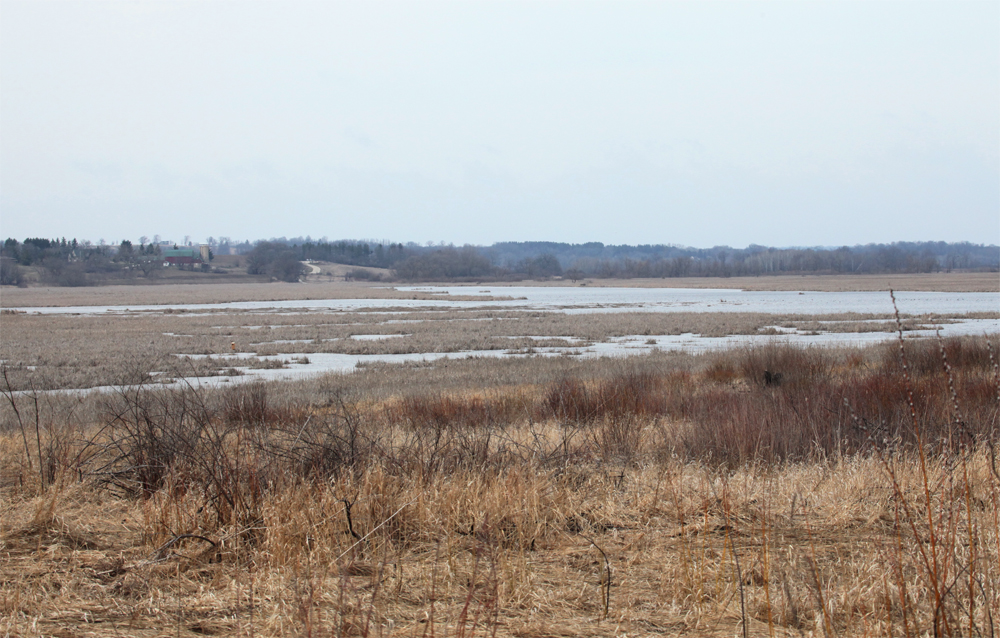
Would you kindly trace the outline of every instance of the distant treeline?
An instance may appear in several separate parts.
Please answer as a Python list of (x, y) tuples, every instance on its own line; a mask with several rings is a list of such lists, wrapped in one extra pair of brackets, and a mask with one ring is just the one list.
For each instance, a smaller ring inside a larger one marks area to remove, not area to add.
[(720, 246), (705, 249), (664, 245), (605, 245), (601, 243), (567, 244), (548, 242), (506, 242), (494, 244), (487, 250), (495, 263), (504, 265), (517, 264), (541, 254), (553, 255), (564, 269), (578, 271), (590, 277), (752, 276), (781, 273), (910, 273), (961, 270), (997, 270), (1000, 266), (1000, 246), (967, 243), (925, 242), (903, 242), (831, 248), (778, 248), (755, 245), (742, 249)]
[(407, 254), (406, 250), (402, 244), (371, 244), (364, 242), (339, 241), (334, 243), (320, 242), (306, 242), (301, 245), (301, 255), (303, 259), (307, 259), (352, 265), (382, 268), (391, 268), (406, 258)]
[(82, 286), (103, 283), (109, 280), (139, 277), (155, 277), (162, 267), (163, 259), (159, 246), (144, 243), (137, 247), (126, 239), (118, 245), (95, 245), (87, 241), (39, 238), (28, 238), (21, 242), (8, 237), (0, 250), (0, 285), (24, 285), (26, 281), (23, 267), (35, 267), (40, 274), (43, 283), (60, 286)]
[[(356, 266), (347, 276), (356, 279), (391, 279), (407, 281), (467, 281), (560, 278), (609, 278), (732, 277), (780, 274), (861, 273), (919, 273), (949, 271), (1000, 271), (1000, 247), (994, 245), (936, 242), (904, 242), (836, 247), (778, 248), (755, 245), (740, 249), (723, 246), (696, 248), (667, 245), (607, 245), (597, 242), (578, 244), (547, 242), (504, 242), (485, 247), (347, 240), (314, 240), (308, 237), (237, 243), (225, 238), (209, 238), (208, 244), (219, 253), (237, 252), (246, 258), (247, 273), (296, 282), (307, 270), (301, 262), (311, 260)], [(7, 238), (2, 249), (0, 283), (18, 285), (25, 282), (21, 266), (38, 266), (44, 282), (56, 285), (83, 285), (121, 277), (154, 277), (162, 265), (159, 244), (142, 241), (137, 248), (127, 240), (118, 245), (94, 245), (89, 242), (29, 238), (21, 242)]]
[(302, 261), (311, 260), (374, 268), (391, 268), (422, 247), (412, 243), (406, 245), (384, 241), (358, 240), (343, 240), (329, 241), (325, 239), (315, 240), (310, 237), (285, 238), (285, 237), (259, 241), (254, 244), (231, 244), (237, 254), (250, 254), (263, 244), (269, 251), (278, 246), (283, 246), (293, 251), (295, 257)]
[(587, 277), (598, 278), (730, 277), (809, 273), (912, 273), (963, 270), (997, 271), (1000, 267), (1000, 247), (964, 243), (952, 244), (940, 242), (901, 243), (832, 248), (773, 248), (753, 245), (742, 250), (724, 246), (703, 249), (658, 245), (633, 246), (594, 244), (564, 244), (548, 242), (496, 243), (488, 248), (442, 249), (409, 258), (396, 267), (397, 276), (410, 280), (431, 280), (441, 278), (440, 273), (454, 273), (450, 278), (494, 277), (500, 279), (564, 277), (576, 280)]
[(363, 267), (387, 269), (405, 261), (409, 254), (402, 244), (388, 244), (346, 241), (330, 242), (319, 242), (307, 241), (298, 245), (295, 240), (274, 239), (258, 242), (246, 255), (247, 273), (253, 275), (267, 275), (275, 279), (292, 282), (299, 280), (308, 270), (302, 262), (312, 260), (359, 266), (348, 274), (358, 279), (379, 280), (383, 278), (381, 273), (374, 273)]
[[(565, 277), (573, 279), (608, 278), (726, 277), (810, 273), (912, 273), (960, 270), (997, 271), (1000, 267), (1000, 247), (995, 245), (937, 242), (904, 242), (833, 248), (777, 248), (754, 245), (742, 249), (720, 246), (704, 249), (665, 245), (607, 245), (597, 242), (578, 244), (547, 242), (502, 242), (488, 247), (474, 246), (461, 247), (367, 242), (344, 240), (336, 242), (287, 240), (283, 238), (257, 244), (267, 246), (282, 245), (301, 260), (312, 259), (352, 265), (391, 269), (391, 278), (408, 281), (454, 280), (459, 281)], [(358, 269), (353, 275), (358, 278), (382, 277)]]

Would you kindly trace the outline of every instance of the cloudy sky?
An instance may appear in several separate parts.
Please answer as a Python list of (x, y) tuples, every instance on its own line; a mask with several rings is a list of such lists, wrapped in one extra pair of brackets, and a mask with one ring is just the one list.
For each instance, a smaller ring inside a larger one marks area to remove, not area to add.
[(146, 236), (249, 239), (301, 236), (488, 244), (505, 240), (711, 245), (834, 245), (911, 240), (1000, 242), (1000, 2), (686, 2), (572, 1), (352, 2), (242, 1), (46, 2), (1, 0), (0, 5), (0, 233), (5, 237), (62, 236), (114, 242)]

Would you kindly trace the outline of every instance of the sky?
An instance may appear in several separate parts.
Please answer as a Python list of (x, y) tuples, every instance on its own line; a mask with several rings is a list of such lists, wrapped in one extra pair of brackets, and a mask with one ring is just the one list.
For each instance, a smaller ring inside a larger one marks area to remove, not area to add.
[(0, 235), (137, 241), (139, 237), (257, 239), (300, 236), (473, 244), (533, 240), (627, 244), (826, 246), (921, 240), (1000, 243), (1000, 2), (772, 1), (379, 1), (22, 1), (0, 0)]

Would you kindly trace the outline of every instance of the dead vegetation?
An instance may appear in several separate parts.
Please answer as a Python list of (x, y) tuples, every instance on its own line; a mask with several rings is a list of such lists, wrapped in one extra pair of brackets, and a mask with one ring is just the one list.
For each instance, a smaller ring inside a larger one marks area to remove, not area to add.
[(205, 304), (237, 302), (330, 299), (432, 299), (441, 297), (422, 292), (400, 291), (383, 284), (379, 285), (363, 282), (328, 281), (305, 284), (278, 282), (263, 283), (255, 281), (250, 283), (163, 283), (159, 284), (99, 286), (83, 288), (38, 287), (20, 288), (4, 286), (0, 304), (5, 308), (87, 306), (129, 306), (179, 304)]
[(381, 367), (295, 384), (247, 384), (224, 390), (164, 389), (140, 383), (98, 396), (7, 395), (1, 438), (0, 630), (12, 635), (422, 635), (752, 635), (995, 636), (1000, 616), (1000, 479), (997, 469), (1000, 390), (996, 343), (981, 338), (927, 341), (859, 350), (756, 348), (701, 356), (661, 355), (610, 361), (453, 362), (447, 367)]
[[(467, 309), (427, 310), (374, 309), (356, 312), (292, 311), (283, 312), (228, 309), (195, 312), (178, 310), (116, 314), (3, 314), (0, 354), (15, 389), (74, 389), (116, 385), (145, 374), (148, 380), (168, 381), (180, 378), (239, 374), (238, 367), (263, 368), (284, 366), (275, 356), (326, 353), (373, 355), (482, 351), (533, 353), (539, 348), (569, 348), (627, 336), (678, 335), (692, 332), (708, 337), (777, 333), (772, 326), (812, 331), (895, 330), (895, 324), (885, 317), (851, 314), (818, 316), (774, 315), (758, 313), (667, 313), (645, 312), (578, 314), (524, 310)], [(931, 317), (908, 317), (903, 320), (906, 330), (928, 326)]]

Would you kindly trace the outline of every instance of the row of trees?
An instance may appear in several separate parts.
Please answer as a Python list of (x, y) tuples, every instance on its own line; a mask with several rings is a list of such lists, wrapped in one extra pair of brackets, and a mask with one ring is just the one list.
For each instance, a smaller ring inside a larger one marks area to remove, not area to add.
[(378, 243), (342, 241), (334, 242), (313, 242), (309, 241), (300, 246), (300, 254), (303, 259), (332, 262), (350, 265), (383, 268), (392, 268), (407, 257), (407, 250), (402, 244), (390, 243), (386, 244)]
[(138, 248), (126, 239), (119, 246), (96, 245), (76, 240), (37, 238), (28, 238), (21, 242), (8, 237), (0, 251), (0, 285), (24, 285), (26, 280), (23, 267), (36, 267), (45, 283), (64, 286), (81, 286), (99, 283), (107, 280), (137, 277), (154, 278), (162, 268), (163, 258), (158, 245), (141, 243)]
[(301, 260), (312, 259), (359, 266), (391, 269), (395, 278), (409, 281), (453, 279), (460, 280), (571, 277), (617, 278), (715, 276), (723, 277), (810, 273), (909, 273), (961, 270), (997, 270), (1000, 266), (1000, 246), (967, 243), (927, 242), (905, 242), (824, 248), (778, 248), (754, 245), (739, 250), (724, 245), (703, 249), (669, 245), (608, 245), (598, 242), (575, 244), (551, 242), (501, 242), (488, 247), (470, 246), (464, 247), (346, 241), (320, 242), (278, 239), (265, 243), (286, 246)]
[[(480, 248), (469, 246), (458, 248), (451, 246), (428, 249), (405, 247), (401, 244), (374, 245), (347, 242), (295, 245), (284, 244), (277, 241), (261, 241), (246, 255), (247, 273), (253, 275), (265, 275), (275, 279), (292, 282), (297, 281), (307, 270), (302, 261), (310, 259), (359, 266), (391, 268), (393, 278), (411, 281), (430, 280), (473, 280), (526, 277), (544, 278), (562, 275), (562, 267), (553, 255), (543, 255), (522, 259), (514, 267), (498, 267)], [(348, 272), (348, 278), (374, 280), (382, 277), (359, 267)]]
[(395, 275), (403, 280), (549, 278), (563, 275), (575, 281), (587, 277), (602, 278), (739, 277), (777, 274), (830, 273), (921, 273), (958, 270), (1000, 271), (1000, 247), (966, 243), (952, 244), (941, 242), (903, 243), (831, 248), (776, 248), (753, 245), (745, 249), (722, 247), (699, 249), (670, 246), (608, 246), (598, 243), (576, 245), (545, 242), (495, 244), (491, 247), (439, 248), (409, 256), (394, 268)]
[(525, 258), (545, 254), (554, 255), (564, 269), (575, 269), (594, 277), (746, 276), (782, 273), (874, 273), (929, 272), (953, 270), (997, 270), (1000, 265), (1000, 247), (995, 245), (937, 242), (905, 242), (824, 248), (778, 248), (755, 245), (742, 249), (720, 246), (705, 249), (665, 245), (605, 245), (601, 243), (569, 244), (550, 242), (507, 242), (494, 244), (486, 250), (496, 264), (515, 265)]
[(470, 246), (461, 248), (447, 247), (420, 254), (411, 255), (395, 266), (394, 273), (397, 278), (410, 281), (447, 280), (476, 280), (497, 278), (503, 273), (477, 248)]
[(355, 279), (378, 279), (382, 277), (362, 268), (394, 268), (413, 256), (413, 252), (401, 244), (366, 242), (344, 240), (336, 242), (305, 240), (300, 244), (297, 239), (288, 240), (281, 238), (258, 242), (246, 254), (247, 273), (253, 275), (265, 275), (278, 280), (296, 282), (308, 270), (301, 262), (311, 260), (359, 266), (347, 275)]

